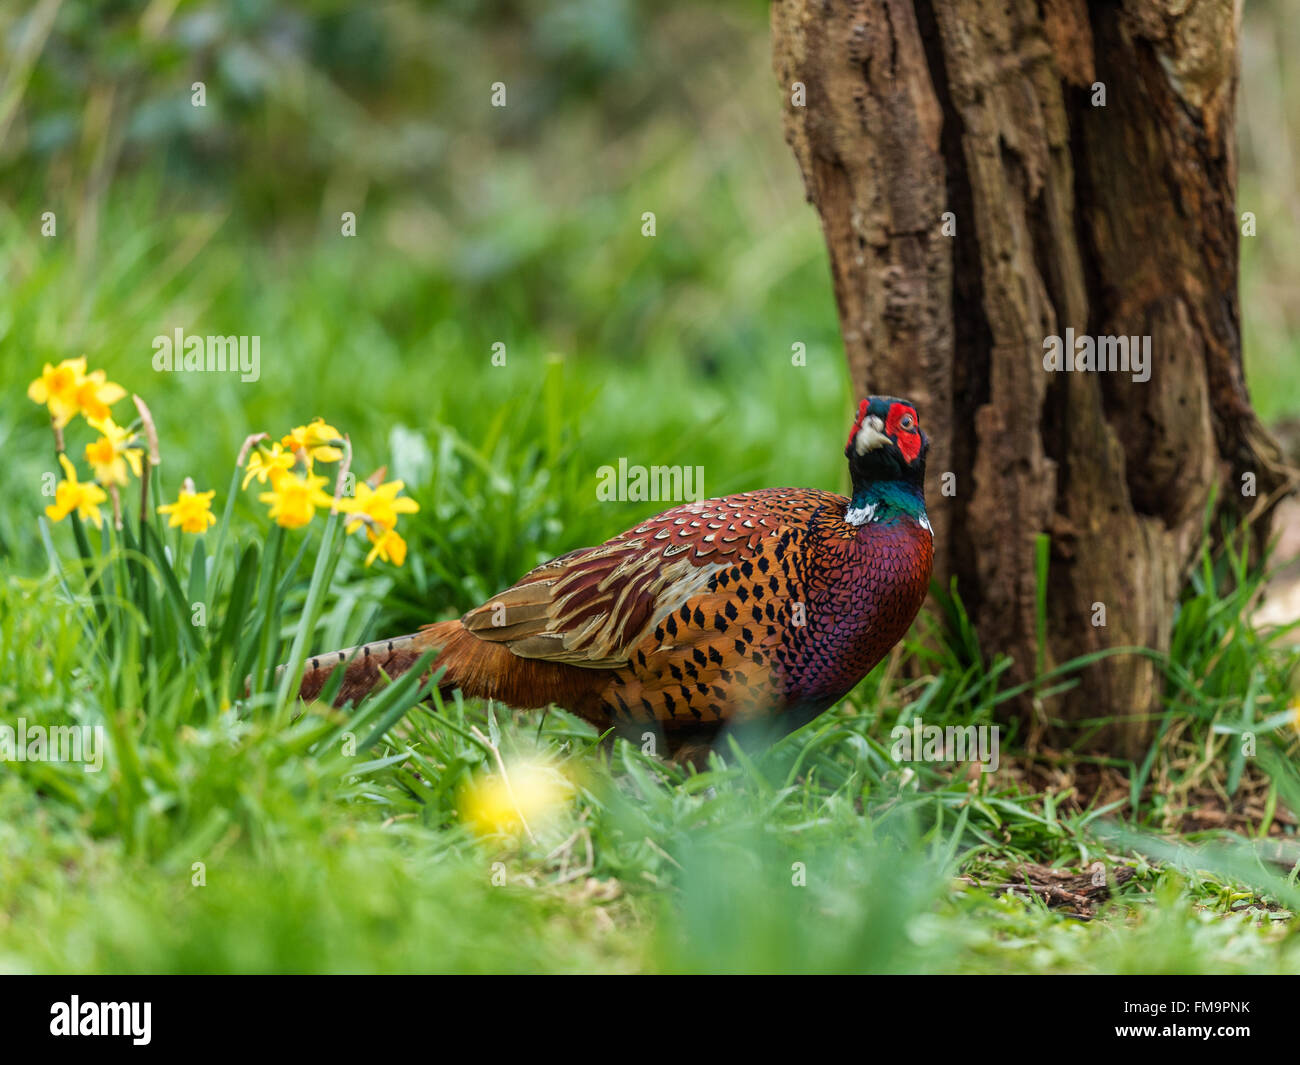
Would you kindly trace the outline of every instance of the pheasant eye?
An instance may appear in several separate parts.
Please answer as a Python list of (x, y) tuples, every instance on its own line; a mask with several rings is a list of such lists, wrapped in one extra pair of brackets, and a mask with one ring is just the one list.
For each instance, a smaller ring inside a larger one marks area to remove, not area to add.
[(905, 431), (912, 431), (915, 427), (915, 419), (909, 414), (903, 416), (900, 420), (899, 424), (901, 429)]

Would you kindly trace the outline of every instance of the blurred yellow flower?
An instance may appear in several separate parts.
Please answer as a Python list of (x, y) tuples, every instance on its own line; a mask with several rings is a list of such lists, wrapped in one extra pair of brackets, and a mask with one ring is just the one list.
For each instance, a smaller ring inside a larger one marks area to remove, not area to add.
[(127, 430), (116, 425), (110, 416), (103, 419), (88, 419), (89, 423), (101, 434), (99, 438), (85, 447), (85, 459), (91, 465), (96, 479), (100, 484), (125, 486), (128, 482), (127, 465), (137, 478), (141, 475), (141, 456), (138, 450), (129, 446), (133, 436)]
[(283, 449), (277, 442), (267, 451), (256, 447), (248, 457), (245, 476), (240, 488), (245, 489), (255, 477), (259, 484), (266, 484), (269, 478), (272, 487), (282, 474), (292, 469), (296, 462), (294, 454)]
[(157, 509), (160, 514), (169, 515), (168, 527), (180, 527), (183, 532), (197, 534), (205, 533), (209, 527), (216, 523), (216, 518), (211, 512), (211, 503), (216, 491), (196, 492), (182, 488), (175, 503), (160, 505)]
[(82, 483), (78, 481), (75, 469), (65, 455), (59, 454), (59, 460), (66, 478), (57, 485), (55, 503), (44, 508), (46, 515), (54, 522), (60, 521), (75, 510), (82, 519), (90, 519), (98, 529), (102, 525), (102, 516), (98, 505), (107, 500), (107, 494), (97, 485), (92, 482)]
[(341, 438), (341, 432), (318, 417), (308, 425), (296, 427), (281, 439), (282, 446), (291, 451), (302, 450), (312, 459), (324, 462), (335, 462), (342, 458), (342, 451), (329, 442)]
[(29, 384), (27, 395), (35, 402), (46, 405), (56, 426), (62, 429), (77, 413), (85, 413), (88, 419), (101, 420), (110, 416), (110, 406), (126, 396), (125, 390), (117, 384), (107, 381), (105, 371), (99, 369), (87, 375), (85, 356), (74, 359), (65, 359), (56, 366), (45, 363), (41, 376)]
[(272, 482), (272, 491), (259, 494), (259, 501), (270, 504), (270, 516), (284, 528), (299, 528), (311, 522), (317, 507), (330, 508), (333, 504), (332, 497), (321, 490), (327, 479), (310, 473), (303, 476), (290, 472), (284, 472)]
[(107, 381), (105, 371), (97, 370), (92, 372), (83, 379), (76, 390), (76, 399), (78, 407), (90, 421), (107, 419), (110, 415), (110, 407), (125, 397), (126, 391), (120, 385)]
[(403, 566), (407, 551), (407, 545), (403, 538), (393, 529), (372, 529), (368, 530), (369, 539), (373, 545), (365, 560), (366, 566), (370, 566), (377, 556), (398, 566)]
[(352, 533), (368, 522), (382, 529), (394, 529), (399, 514), (418, 513), (418, 504), (412, 499), (406, 497), (398, 498), (397, 494), (403, 490), (404, 482), (397, 480), (382, 484), (373, 489), (365, 482), (357, 482), (355, 498), (340, 500), (339, 510), (357, 517), (348, 524), (346, 531)]
[(82, 357), (75, 359), (65, 359), (56, 367), (46, 362), (40, 377), (29, 384), (27, 396), (36, 403), (46, 405), (56, 426), (62, 428), (79, 410), (77, 394), (85, 378), (86, 359)]
[(508, 767), (504, 776), (498, 773), (480, 774), (474, 778), (461, 794), (459, 805), (461, 817), (473, 830), (481, 835), (516, 833), (526, 825), (534, 827), (559, 810), (574, 793), (574, 785), (557, 767), (542, 763), (518, 762)]

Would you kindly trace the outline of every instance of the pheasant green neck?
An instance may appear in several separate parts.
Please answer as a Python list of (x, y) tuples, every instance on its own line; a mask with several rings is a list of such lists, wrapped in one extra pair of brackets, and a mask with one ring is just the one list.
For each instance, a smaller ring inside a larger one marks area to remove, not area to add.
[(903, 519), (910, 519), (928, 529), (929, 524), (921, 488), (903, 481), (871, 481), (856, 486), (844, 520), (856, 525), (897, 521)]

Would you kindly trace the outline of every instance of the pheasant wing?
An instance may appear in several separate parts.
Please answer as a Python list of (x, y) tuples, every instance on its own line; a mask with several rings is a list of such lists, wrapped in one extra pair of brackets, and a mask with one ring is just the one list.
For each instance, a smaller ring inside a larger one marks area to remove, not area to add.
[(763, 541), (791, 528), (806, 528), (815, 510), (827, 505), (845, 506), (845, 498), (824, 491), (788, 488), (769, 489), (685, 504), (666, 511), (596, 547), (577, 550), (535, 568), (509, 589), (464, 616), (463, 625), (480, 639), (504, 643), (517, 656), (601, 669), (618, 668), (626, 663), (633, 647), (662, 619), (708, 587), (715, 574), (759, 553)]

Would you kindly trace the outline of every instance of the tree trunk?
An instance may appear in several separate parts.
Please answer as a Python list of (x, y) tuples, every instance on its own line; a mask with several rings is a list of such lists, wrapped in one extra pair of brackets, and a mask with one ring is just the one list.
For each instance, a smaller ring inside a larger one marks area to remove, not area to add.
[[(1207, 504), (1267, 523), (1267, 512), (1293, 477), (1250, 407), (1241, 369), (1234, 125), (1239, 25), (1232, 0), (776, 0), (772, 8), (775, 66), (785, 96), (787, 134), (824, 227), (850, 370), (858, 390), (914, 398), (933, 441), (930, 492), (938, 577), (954, 576), (987, 653), (1010, 653), (1016, 680), (1086, 652), (1128, 644), (1168, 650), (1176, 596), (1199, 546)], [(1117, 753), (1134, 754), (1148, 737), (1161, 690), (1150, 659), (1121, 654), (1086, 668), (1053, 717), (1121, 719), (1095, 739)], [(1068, 338), (1150, 337), (1149, 381), (1131, 372), (1048, 372), (1046, 338)], [(1045, 647), (1039, 647), (1035, 542), (1050, 535)]]

